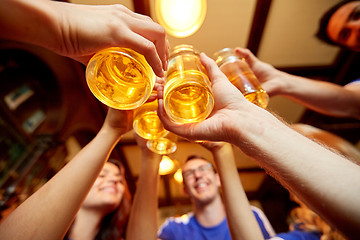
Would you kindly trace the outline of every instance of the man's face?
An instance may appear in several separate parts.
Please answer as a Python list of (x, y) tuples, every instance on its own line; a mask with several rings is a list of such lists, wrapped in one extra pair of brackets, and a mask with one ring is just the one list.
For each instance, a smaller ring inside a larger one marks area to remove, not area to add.
[(205, 160), (196, 158), (189, 161), (185, 163), (182, 170), (183, 174), (184, 184), (185, 191), (196, 204), (204, 205), (212, 201), (220, 194), (218, 189), (220, 185), (219, 175), (215, 173), (213, 168), (211, 164)]
[(331, 17), (328, 24), (327, 28), (327, 32), (330, 39), (339, 44), (347, 47), (355, 51), (360, 51), (360, 1), (354, 1), (344, 5), (335, 12)]

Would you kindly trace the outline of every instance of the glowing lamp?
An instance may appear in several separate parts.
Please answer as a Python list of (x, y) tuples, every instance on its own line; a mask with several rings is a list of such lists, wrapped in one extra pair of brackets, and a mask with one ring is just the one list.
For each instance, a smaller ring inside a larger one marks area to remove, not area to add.
[(180, 38), (189, 36), (196, 32), (200, 27), (205, 19), (207, 8), (207, 0), (155, 0), (155, 13), (159, 24), (162, 25), (169, 34), (175, 37), (180, 37)]
[(174, 173), (174, 177), (173, 175), (175, 181), (179, 183), (182, 183), (183, 181), (182, 173), (181, 169), (179, 169)]
[(164, 155), (160, 163), (159, 170), (159, 174), (161, 175), (165, 175), (169, 174), (174, 170), (175, 166), (175, 164), (173, 160), (167, 156)]

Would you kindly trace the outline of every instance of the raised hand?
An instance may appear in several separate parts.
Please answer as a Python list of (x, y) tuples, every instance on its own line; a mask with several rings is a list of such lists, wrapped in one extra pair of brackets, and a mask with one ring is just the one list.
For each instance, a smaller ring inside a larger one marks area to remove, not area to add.
[[(0, 9), (0, 38), (13, 40), (38, 45), (44, 47), (61, 55), (69, 57), (78, 61), (86, 65), (91, 57), (97, 52), (103, 49), (111, 47), (125, 47), (130, 48), (144, 55), (157, 76), (162, 77), (166, 68), (167, 64), (169, 44), (166, 38), (166, 34), (164, 28), (155, 22), (149, 17), (135, 13), (120, 4), (110, 5), (87, 5), (75, 4), (58, 1), (34, 1), (20, 0), (16, 1), (8, 0), (3, 0)], [(7, 14), (9, 9), (11, 9), (11, 14)]]
[(62, 46), (65, 46), (57, 51), (64, 55), (76, 59), (85, 64), (94, 53), (102, 49), (115, 46), (128, 47), (144, 55), (150, 65), (153, 69), (156, 75), (163, 76), (163, 70), (166, 69), (169, 45), (166, 38), (165, 30), (158, 24), (153, 21), (150, 17), (138, 14), (133, 12), (121, 5), (115, 5), (93, 6), (81, 5), (59, 4), (62, 18), (60, 24), (62, 30), (61, 32)]
[(124, 134), (132, 129), (132, 117), (133, 113), (129, 110), (125, 111), (126, 110), (119, 110), (110, 108), (109, 107), (108, 112), (103, 125), (102, 130), (105, 130), (110, 131), (120, 136)]
[(239, 92), (237, 88), (231, 84), (223, 73), (222, 73), (213, 60), (203, 53), (200, 55), (201, 60), (209, 75), (209, 77), (212, 83), (212, 90), (214, 95), (215, 103), (212, 114), (205, 120), (199, 123), (179, 124), (172, 122), (166, 114), (164, 109), (163, 100), (163, 89), (159, 88), (158, 94), (159, 104), (158, 114), (166, 129), (190, 140), (201, 140), (224, 141), (230, 141), (233, 139), (234, 131), (233, 132), (234, 121), (241, 121), (241, 116), (248, 114), (251, 114), (251, 112), (256, 106), (245, 99), (243, 95)]
[(262, 85), (263, 89), (270, 95), (268, 96), (274, 96), (280, 94), (282, 89), (284, 88), (286, 83), (284, 80), (283, 75), (284, 73), (276, 69), (271, 65), (260, 60), (248, 49), (237, 47), (235, 50), (235, 54), (241, 58), (244, 58)]

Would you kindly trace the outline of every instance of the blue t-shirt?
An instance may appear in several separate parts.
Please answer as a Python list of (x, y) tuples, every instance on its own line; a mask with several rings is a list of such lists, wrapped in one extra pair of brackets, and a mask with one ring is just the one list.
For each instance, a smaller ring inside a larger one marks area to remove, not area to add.
[(294, 230), (286, 233), (281, 233), (276, 235), (275, 237), (271, 238), (271, 240), (320, 240), (321, 234), (318, 232), (306, 232), (302, 230)]
[[(165, 222), (160, 228), (158, 234), (158, 238), (165, 240), (186, 240), (190, 239), (195, 240), (231, 240), (231, 237), (226, 218), (219, 224), (215, 226), (211, 227), (203, 227), (196, 219), (193, 213), (189, 213), (180, 217), (174, 217), (168, 218)], [(258, 222), (264, 237), (266, 239), (274, 236), (274, 231), (269, 222), (261, 210), (257, 208), (252, 206), (252, 210)]]
[(307, 231), (300, 228), (301, 224), (294, 224), (293, 227), (295, 229), (285, 233), (280, 233), (275, 236), (276, 237), (271, 238), (271, 240), (320, 240), (321, 236), (320, 232), (314, 231)]

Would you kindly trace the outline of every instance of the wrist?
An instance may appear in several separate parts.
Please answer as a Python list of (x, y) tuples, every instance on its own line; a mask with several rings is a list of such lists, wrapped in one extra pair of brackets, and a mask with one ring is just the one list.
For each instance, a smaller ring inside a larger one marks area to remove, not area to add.
[(104, 135), (108, 138), (112, 139), (116, 139), (119, 140), (126, 132), (121, 130), (112, 128), (105, 125), (104, 124), (100, 130), (99, 130), (98, 134), (100, 135)]
[(237, 146), (239, 142), (245, 141), (248, 136), (248, 133), (253, 132), (255, 133), (259, 131), (261, 132), (262, 127), (261, 123), (257, 123), (262, 121), (262, 115), (265, 115), (269, 112), (259, 107), (247, 100), (245, 100), (239, 104), (234, 108), (230, 110), (231, 115), (229, 115), (227, 121), (223, 121), (220, 127), (221, 131), (224, 135), (220, 137), (220, 141), (228, 142)]
[(59, 25), (60, 20), (59, 13), (58, 2), (52, 1), (29, 1), (27, 7), (33, 16), (32, 17), (35, 24), (31, 23), (34, 26), (42, 26), (31, 30), (35, 30), (37, 37), (29, 40), (31, 42), (32, 40), (34, 44), (41, 46), (50, 50), (54, 51), (62, 45), (59, 42), (61, 29)]
[(213, 148), (212, 147), (211, 151), (214, 157), (214, 162), (215, 160), (217, 166), (219, 163), (219, 161), (226, 161), (230, 160), (234, 158), (232, 146), (230, 143), (223, 142), (225, 143)]
[[(65, 2), (49, 1), (48, 13), (49, 15), (49, 29), (51, 29), (51, 36), (48, 36), (48, 39), (50, 39), (48, 48), (57, 53), (61, 55), (65, 55), (64, 54), (69, 43), (69, 38), (70, 38), (69, 34), (70, 26), (75, 24), (68, 21), (68, 16), (75, 5), (71, 6)], [(70, 7), (68, 10), (68, 6)]]
[[(6, 24), (0, 24), (1, 30), (0, 35), (3, 38), (36, 45), (53, 50), (53, 46), (56, 46), (57, 30), (57, 13), (56, 9), (53, 5), (55, 1), (28, 1), (24, 0), (20, 1), (13, 1), (9, 0), (4, 2), (4, 8), (0, 10), (2, 22), (6, 22)], [(11, 8), (11, 14), (3, 12), (6, 8), (6, 12)]]
[(148, 170), (153, 169), (154, 171), (158, 171), (160, 162), (162, 157), (162, 156), (151, 151), (145, 147), (146, 149), (141, 148), (142, 152), (142, 165), (141, 163), (142, 168), (144, 168)]
[(229, 146), (231, 149), (231, 144), (230, 144), (226, 142), (222, 142), (220, 143), (219, 141), (219, 143), (212, 147), (210, 150), (214, 155), (220, 155), (221, 153), (226, 152), (229, 150)]
[(246, 154), (253, 157), (259, 154), (265, 148), (264, 146), (268, 145), (276, 135), (279, 130), (280, 132), (282, 128), (287, 126), (283, 123), (272, 114), (266, 110), (256, 106), (252, 106), (254, 107), (248, 109), (247, 113), (238, 116), (233, 119), (231, 128), (229, 132), (231, 133), (230, 140), (229, 142), (238, 147)]
[(285, 72), (279, 71), (278, 76), (279, 81), (278, 81), (280, 84), (279, 91), (279, 95), (287, 96), (291, 96), (297, 88), (298, 86), (297, 81), (298, 77)]

